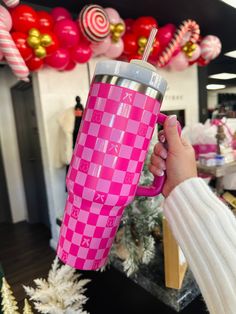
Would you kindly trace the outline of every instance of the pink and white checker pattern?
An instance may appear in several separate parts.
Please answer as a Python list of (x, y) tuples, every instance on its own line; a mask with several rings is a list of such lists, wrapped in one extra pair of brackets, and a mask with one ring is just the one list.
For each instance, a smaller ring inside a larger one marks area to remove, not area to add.
[(89, 270), (100, 268), (105, 264), (123, 213), (124, 208), (133, 200), (139, 180), (148, 148), (155, 126), (160, 108), (158, 100), (129, 89), (105, 83), (92, 83), (85, 111), (67, 177), (68, 197), (63, 222), (61, 228), (57, 253), (60, 259), (69, 265), (78, 269)]

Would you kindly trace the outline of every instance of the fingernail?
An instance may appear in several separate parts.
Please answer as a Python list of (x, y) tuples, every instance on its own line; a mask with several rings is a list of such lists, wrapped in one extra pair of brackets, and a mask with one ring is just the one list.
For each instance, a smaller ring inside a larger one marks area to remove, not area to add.
[(172, 116), (168, 117), (168, 126), (173, 127), (177, 125), (177, 116), (175, 115), (170, 115)]
[(163, 176), (164, 175), (164, 171), (160, 169), (157, 169), (155, 172), (157, 176)]
[(164, 135), (165, 134), (161, 134), (159, 137), (159, 141), (162, 143), (163, 143), (167, 140), (166, 139)]
[(164, 159), (168, 158), (167, 157), (167, 152), (164, 150), (163, 149), (160, 153), (160, 156)]

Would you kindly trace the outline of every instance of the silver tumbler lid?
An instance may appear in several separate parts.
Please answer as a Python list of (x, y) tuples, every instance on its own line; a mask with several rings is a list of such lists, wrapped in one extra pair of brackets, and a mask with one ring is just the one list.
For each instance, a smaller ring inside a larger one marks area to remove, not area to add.
[(157, 73), (155, 67), (144, 61), (138, 60), (132, 60), (130, 63), (126, 62), (111, 60), (102, 61), (98, 62), (96, 66), (94, 75), (103, 75), (116, 76), (135, 81), (150, 87), (160, 92), (164, 96), (167, 86), (167, 81)]

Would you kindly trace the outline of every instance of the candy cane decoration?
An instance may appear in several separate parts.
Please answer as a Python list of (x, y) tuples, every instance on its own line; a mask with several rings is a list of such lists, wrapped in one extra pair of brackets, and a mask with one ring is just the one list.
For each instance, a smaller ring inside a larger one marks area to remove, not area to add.
[(19, 4), (19, 0), (3, 0), (3, 1), (7, 7), (13, 8), (14, 7), (18, 5)]
[(191, 43), (195, 43), (198, 41), (200, 33), (200, 29), (198, 24), (193, 20), (186, 20), (180, 26), (175, 33), (174, 36), (168, 45), (161, 54), (158, 59), (157, 64), (158, 67), (164, 67), (170, 60), (174, 52), (179, 46), (186, 33), (190, 32), (191, 34), (189, 41), (193, 42)]
[(29, 76), (29, 71), (23, 59), (12, 38), (10, 34), (6, 24), (4, 20), (7, 16), (9, 14), (8, 12), (4, 7), (0, 6), (1, 13), (0, 16), (0, 49), (4, 56), (7, 62), (13, 71), (13, 72), (19, 79), (23, 80), (27, 80), (28, 74)]

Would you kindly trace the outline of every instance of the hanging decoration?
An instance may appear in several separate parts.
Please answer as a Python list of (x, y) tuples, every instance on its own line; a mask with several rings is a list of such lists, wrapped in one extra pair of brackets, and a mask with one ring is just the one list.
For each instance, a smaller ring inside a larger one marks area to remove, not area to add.
[(156, 19), (151, 16), (142, 16), (136, 19), (129, 19), (123, 20), (120, 16), (118, 11), (113, 8), (103, 8), (96, 4), (84, 6), (79, 14), (77, 19), (73, 20), (69, 11), (62, 7), (55, 7), (50, 12), (34, 10), (30, 5), (19, 4), (19, 0), (3, 0), (6, 5), (11, 8), (10, 14), (4, 7), (0, 5), (0, 60), (7, 61), (13, 72), (19, 79), (26, 80), (30, 71), (38, 71), (47, 66), (60, 71), (72, 71), (78, 63), (86, 63), (93, 57), (101, 55), (114, 59), (128, 61), (132, 59), (141, 59), (145, 48), (150, 30), (154, 27), (158, 27), (158, 32), (154, 41), (149, 60), (155, 66), (172, 71), (181, 71), (194, 64), (205, 66), (219, 55), (221, 51), (221, 43), (219, 38), (213, 35), (209, 35), (200, 38), (200, 28), (195, 20), (186, 20), (178, 27), (170, 23), (159, 27)]

